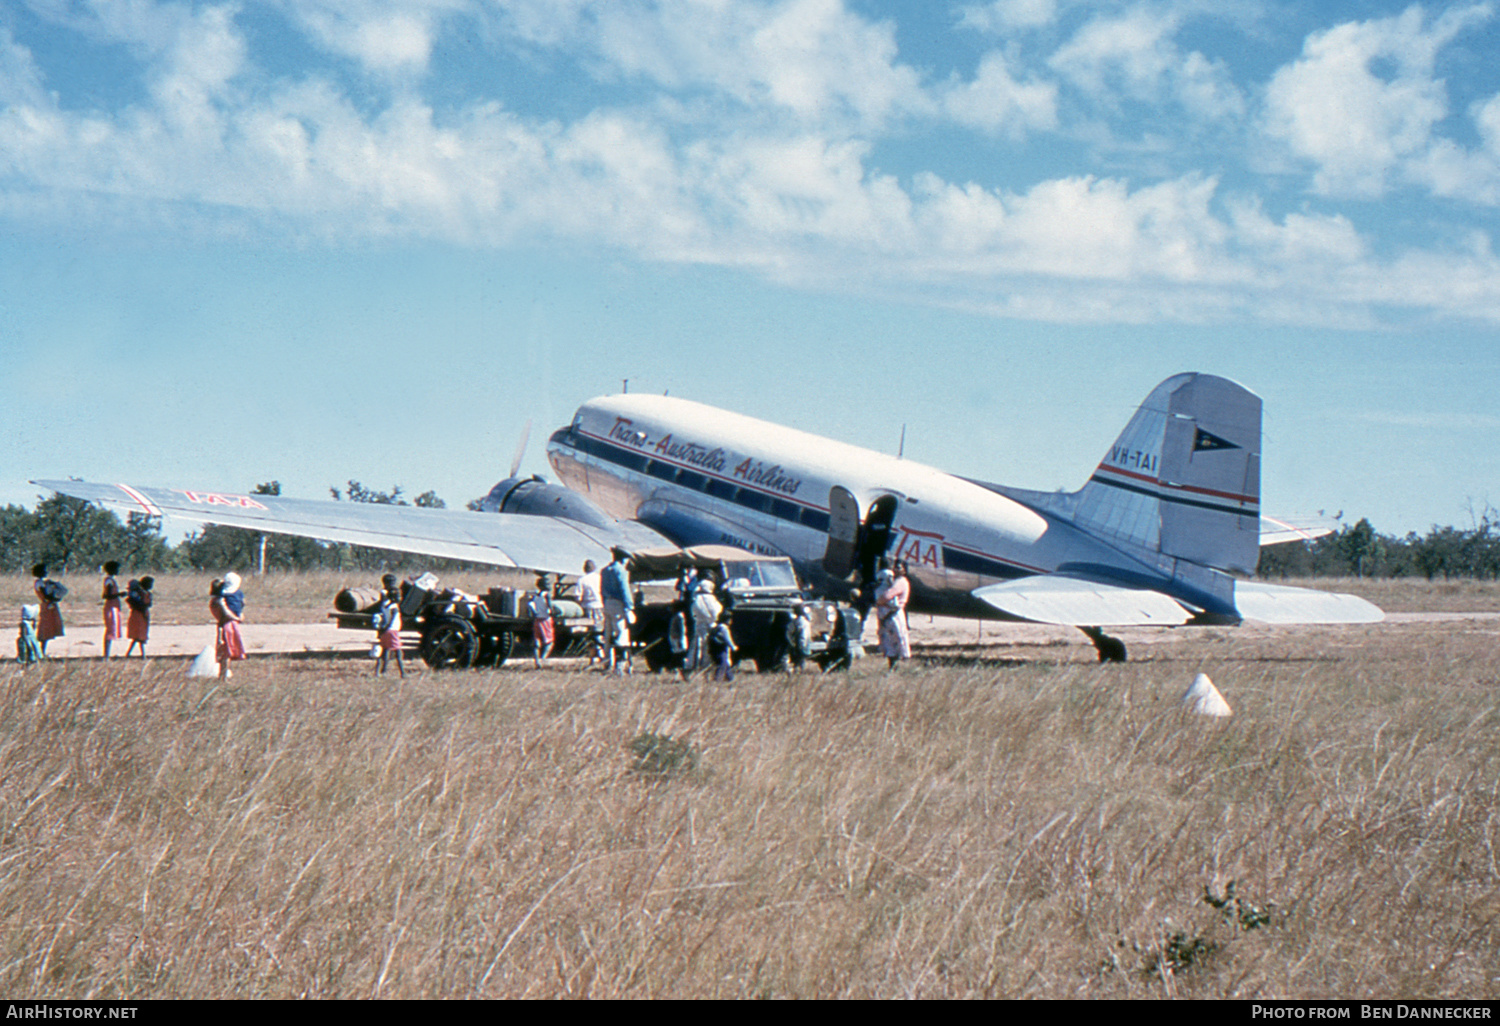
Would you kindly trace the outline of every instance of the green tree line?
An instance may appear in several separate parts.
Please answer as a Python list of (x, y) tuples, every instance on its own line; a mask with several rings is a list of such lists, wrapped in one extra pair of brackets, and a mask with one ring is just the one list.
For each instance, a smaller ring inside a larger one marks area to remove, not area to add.
[(1474, 518), (1474, 526), (1467, 529), (1450, 526), (1434, 527), (1423, 536), (1413, 531), (1402, 537), (1378, 533), (1366, 518), (1318, 539), (1263, 548), (1259, 559), (1258, 576), (1303, 578), (1323, 576), (1381, 578), (1418, 577), (1430, 580), (1459, 578), (1500, 579), (1500, 511), (1488, 506)]

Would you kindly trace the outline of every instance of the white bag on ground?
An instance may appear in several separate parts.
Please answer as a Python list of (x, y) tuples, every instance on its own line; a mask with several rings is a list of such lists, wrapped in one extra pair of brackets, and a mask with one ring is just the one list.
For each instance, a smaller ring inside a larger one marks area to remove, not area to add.
[(214, 677), (218, 675), (219, 670), (216, 658), (215, 646), (211, 644), (203, 649), (190, 665), (188, 672), (188, 677)]
[(1232, 715), (1232, 711), (1226, 700), (1206, 674), (1199, 673), (1181, 700), (1181, 705), (1189, 711), (1207, 716), (1224, 717)]

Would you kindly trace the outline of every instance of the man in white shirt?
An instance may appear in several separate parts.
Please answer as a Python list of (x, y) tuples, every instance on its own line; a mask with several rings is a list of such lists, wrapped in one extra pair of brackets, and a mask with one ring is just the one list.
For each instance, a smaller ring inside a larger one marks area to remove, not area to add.
[(577, 593), (585, 615), (591, 620), (590, 666), (597, 661), (602, 665), (607, 665), (604, 645), (604, 629), (605, 625), (604, 610), (601, 589), (601, 575), (594, 561), (586, 560), (583, 566), (584, 573), (577, 581)]

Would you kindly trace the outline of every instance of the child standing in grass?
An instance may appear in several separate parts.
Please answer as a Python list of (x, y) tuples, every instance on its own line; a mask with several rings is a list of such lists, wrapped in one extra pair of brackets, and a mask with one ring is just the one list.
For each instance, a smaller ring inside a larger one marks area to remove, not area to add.
[(388, 573), (382, 577), (383, 594), (374, 616), (374, 624), (377, 631), (380, 656), (377, 665), (377, 675), (383, 675), (386, 670), (388, 656), (394, 654), (398, 672), (403, 680), (405, 675), (401, 640), (398, 632), (400, 623), (399, 592), (395, 575)]
[(40, 644), (38, 640), (36, 627), (40, 610), (38, 605), (22, 605), (21, 617), (17, 640), (17, 660), (24, 665), (30, 665), (40, 661), (44, 658)]
[(715, 661), (713, 679), (732, 682), (734, 677), (732, 659), (736, 649), (728, 622), (728, 612), (721, 613), (709, 632), (708, 641), (709, 654)]
[(551, 578), (547, 574), (538, 575), (536, 583), (537, 591), (528, 599), (527, 609), (532, 621), (533, 658), (535, 667), (540, 668), (552, 651), (555, 639), (554, 610), (551, 599)]

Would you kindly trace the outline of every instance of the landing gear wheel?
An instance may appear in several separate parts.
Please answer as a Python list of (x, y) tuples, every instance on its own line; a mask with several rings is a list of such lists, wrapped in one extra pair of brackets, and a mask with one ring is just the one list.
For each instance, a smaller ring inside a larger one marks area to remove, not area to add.
[(473, 663), (479, 648), (478, 634), (470, 623), (457, 617), (448, 616), (438, 619), (424, 635), (421, 646), (421, 654), (425, 662), (434, 669), (467, 668)]
[(475, 665), (499, 667), (504, 664), (513, 652), (515, 644), (515, 634), (509, 631), (503, 631), (497, 634), (480, 637), (478, 653), (475, 659)]
[(815, 657), (817, 664), (823, 672), (837, 671), (841, 670), (846, 671), (850, 669), (852, 664), (851, 656), (847, 646), (837, 649), (831, 648)]
[(650, 671), (654, 673), (680, 669), (683, 664), (682, 657), (671, 651), (667, 630), (664, 625), (655, 624), (643, 631), (639, 639), (640, 648)]

